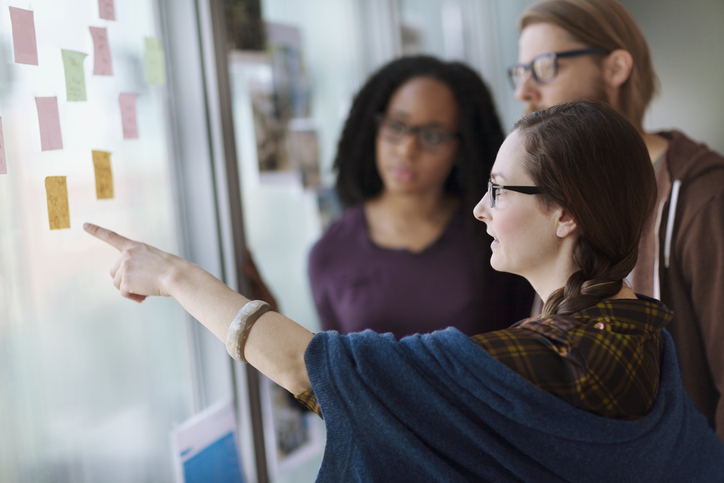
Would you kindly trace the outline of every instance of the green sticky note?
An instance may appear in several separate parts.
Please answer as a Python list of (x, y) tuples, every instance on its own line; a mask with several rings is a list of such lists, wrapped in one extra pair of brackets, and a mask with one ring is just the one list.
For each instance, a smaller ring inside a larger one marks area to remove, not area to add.
[(79, 52), (67, 50), (62, 50), (62, 56), (64, 65), (67, 97), (67, 101), (87, 101), (83, 66), (83, 62), (87, 54)]
[(146, 81), (151, 84), (166, 84), (166, 77), (164, 53), (162, 44), (160, 38), (145, 37), (145, 57)]

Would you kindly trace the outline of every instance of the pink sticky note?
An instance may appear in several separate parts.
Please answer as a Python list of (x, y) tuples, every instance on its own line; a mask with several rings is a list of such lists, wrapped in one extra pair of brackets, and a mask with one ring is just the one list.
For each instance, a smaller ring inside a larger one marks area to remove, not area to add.
[(43, 151), (59, 149), (63, 148), (60, 125), (57, 97), (35, 97), (38, 114), (41, 140), (41, 150)]
[(106, 28), (93, 27), (89, 27), (94, 43), (94, 75), (113, 75), (111, 59), (111, 55)]
[(98, 0), (99, 10), (99, 14), (100, 18), (108, 20), (115, 20), (114, 0)]
[(9, 7), (12, 27), (15, 61), (17, 63), (33, 65), (38, 65), (38, 59), (35, 28), (34, 25), (34, 15), (32, 11), (20, 9), (15, 7)]
[(120, 93), (119, 98), (119, 102), (121, 111), (123, 134), (123, 139), (135, 139), (139, 138), (137, 119), (136, 101), (139, 94), (133, 93)]
[(7, 169), (5, 151), (4, 138), (2, 126), (2, 117), (0, 117), (0, 174), (7, 174)]

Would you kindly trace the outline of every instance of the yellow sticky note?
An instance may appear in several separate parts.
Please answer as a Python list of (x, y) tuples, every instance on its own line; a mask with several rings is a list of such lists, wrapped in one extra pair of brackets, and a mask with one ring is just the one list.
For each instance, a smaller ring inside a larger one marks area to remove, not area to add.
[(50, 230), (70, 228), (70, 222), (68, 196), (67, 185), (65, 176), (53, 176), (45, 178), (45, 182), (47, 199), (48, 211)]
[(113, 181), (110, 158), (111, 154), (110, 152), (92, 150), (92, 154), (95, 173), (96, 189), (97, 199), (110, 199), (114, 198)]

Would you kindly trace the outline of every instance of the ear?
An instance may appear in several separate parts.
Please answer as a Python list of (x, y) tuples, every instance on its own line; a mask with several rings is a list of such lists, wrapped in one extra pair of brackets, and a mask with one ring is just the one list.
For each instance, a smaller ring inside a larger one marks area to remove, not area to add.
[(612, 89), (616, 89), (626, 82), (630, 76), (633, 65), (633, 60), (631, 54), (627, 51), (622, 49), (618, 49), (611, 52), (605, 60), (604, 63), (604, 78), (608, 87)]
[(556, 235), (560, 238), (565, 238), (575, 233), (577, 229), (577, 225), (575, 221), (571, 215), (565, 210), (560, 210), (557, 220)]

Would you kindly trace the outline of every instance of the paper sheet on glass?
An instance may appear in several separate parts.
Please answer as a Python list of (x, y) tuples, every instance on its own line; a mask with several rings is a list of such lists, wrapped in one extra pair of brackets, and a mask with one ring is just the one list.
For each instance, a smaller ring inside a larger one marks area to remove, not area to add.
[(94, 75), (113, 75), (111, 55), (108, 39), (107, 29), (99, 27), (89, 27), (94, 45)]
[(70, 220), (67, 184), (65, 176), (53, 176), (45, 178), (49, 223), (50, 230), (63, 229), (70, 228)]
[(115, 16), (114, 1), (112, 0), (98, 0), (99, 10), (99, 17), (103, 19), (110, 20), (116, 20)]
[(9, 7), (12, 29), (15, 62), (25, 64), (34, 65), (38, 66), (38, 58), (35, 27), (34, 24), (34, 15), (32, 11), (22, 9), (14, 7)]
[(41, 143), (41, 151), (54, 150), (63, 148), (59, 116), (57, 97), (36, 97), (35, 100), (38, 114)]
[(152, 37), (144, 37), (145, 47), (145, 57), (146, 79), (147, 83), (154, 84), (166, 84), (165, 59), (161, 39)]
[(67, 101), (74, 102), (80, 102), (87, 101), (83, 62), (87, 54), (80, 52), (65, 50), (61, 50), (64, 67), (66, 86)]
[(172, 432), (172, 449), (177, 483), (205, 483), (211, 481), (218, 483), (245, 483), (237, 446), (238, 434), (235, 411), (232, 400), (219, 402), (193, 417)]
[(92, 154), (95, 176), (97, 199), (110, 199), (114, 198), (113, 178), (110, 159), (111, 153), (109, 152), (93, 150)]
[(139, 95), (140, 94), (123, 92), (119, 94), (119, 102), (121, 113), (123, 136), (124, 139), (138, 139), (139, 137), (137, 118), (137, 113), (136, 102)]

